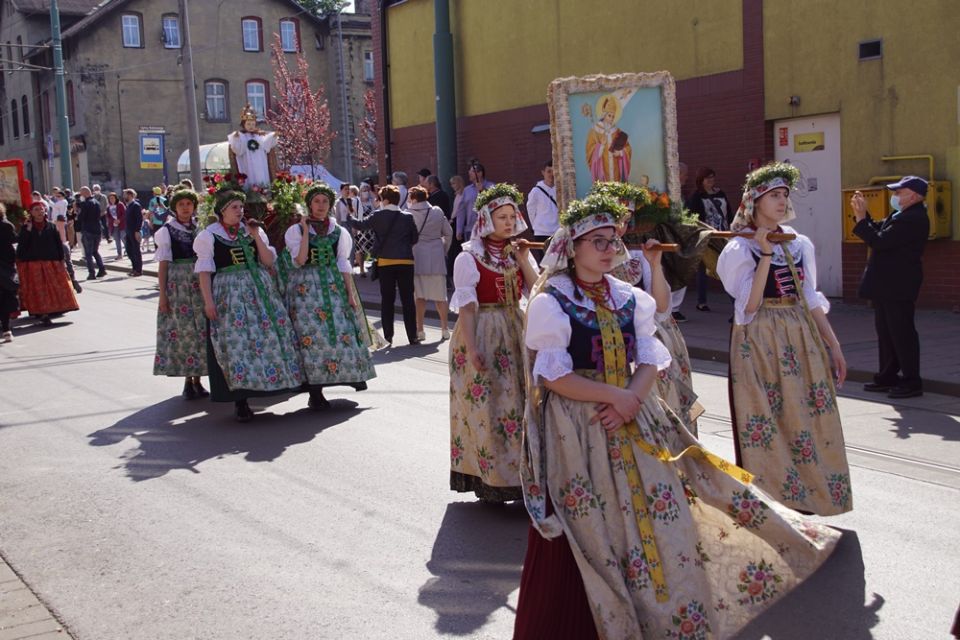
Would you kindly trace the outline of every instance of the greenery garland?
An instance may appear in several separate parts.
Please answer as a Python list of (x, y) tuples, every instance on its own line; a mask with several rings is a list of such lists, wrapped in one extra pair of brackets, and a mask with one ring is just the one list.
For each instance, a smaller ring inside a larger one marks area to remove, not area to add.
[(337, 199), (336, 194), (332, 187), (322, 182), (316, 182), (306, 192), (304, 196), (304, 202), (307, 208), (307, 215), (309, 215), (311, 202), (316, 195), (320, 194), (327, 195), (331, 208), (333, 207)]
[(629, 217), (630, 213), (628, 209), (620, 203), (619, 199), (603, 193), (594, 193), (581, 200), (575, 200), (569, 203), (567, 207), (560, 215), (560, 223), (566, 227), (571, 227), (587, 217), (606, 214), (612, 215), (618, 223)]

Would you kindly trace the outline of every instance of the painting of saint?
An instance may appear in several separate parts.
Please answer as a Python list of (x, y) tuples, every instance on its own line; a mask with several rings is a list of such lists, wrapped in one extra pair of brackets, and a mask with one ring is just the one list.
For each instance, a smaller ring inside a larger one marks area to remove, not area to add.
[(628, 134), (619, 128), (617, 124), (622, 114), (622, 110), (618, 98), (612, 93), (601, 96), (596, 104), (597, 121), (587, 134), (586, 149), (586, 160), (593, 181), (626, 181), (630, 175), (632, 150)]

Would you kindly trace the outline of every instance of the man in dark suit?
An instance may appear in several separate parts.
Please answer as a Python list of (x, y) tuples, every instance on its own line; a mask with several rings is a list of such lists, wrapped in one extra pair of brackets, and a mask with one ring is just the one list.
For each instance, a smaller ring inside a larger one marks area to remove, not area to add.
[(865, 242), (871, 251), (858, 293), (861, 298), (872, 300), (875, 311), (875, 323), (879, 346), (879, 370), (872, 383), (864, 384), (865, 391), (886, 392), (889, 398), (908, 398), (922, 395), (922, 382), (920, 377), (919, 339), (914, 322), (915, 304), (922, 281), (922, 255), (929, 233), (929, 220), (924, 202), (928, 186), (926, 180), (913, 176), (906, 176), (898, 182), (886, 185), (893, 193), (891, 203), (894, 213), (882, 221), (872, 221), (867, 211), (865, 198), (857, 191), (851, 201), (857, 223), (852, 231)]
[(123, 198), (126, 205), (125, 218), (125, 241), (127, 253), (131, 263), (131, 271), (128, 275), (132, 277), (138, 277), (142, 275), (142, 256), (140, 247), (141, 237), (141, 230), (143, 222), (143, 211), (142, 206), (137, 199), (136, 191), (128, 188), (123, 191)]

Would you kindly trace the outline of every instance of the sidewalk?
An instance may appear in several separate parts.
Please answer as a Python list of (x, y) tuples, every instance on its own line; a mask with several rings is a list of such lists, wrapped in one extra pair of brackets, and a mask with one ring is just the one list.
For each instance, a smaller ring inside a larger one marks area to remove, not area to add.
[[(960, 397), (960, 314), (942, 310), (917, 310), (917, 328), (920, 334), (924, 391)], [(878, 360), (872, 308), (864, 305), (848, 304), (833, 299), (829, 319), (843, 347), (848, 366), (848, 379), (854, 383), (871, 381)], [(709, 297), (710, 313), (695, 310), (696, 292), (689, 289), (681, 309), (689, 321), (680, 325), (692, 358), (728, 362), (728, 352), (730, 325), (727, 320), (732, 316), (732, 305), (726, 296), (717, 291), (711, 291)], [(371, 310), (380, 310), (379, 285), (366, 278), (354, 277), (365, 308)], [(105, 259), (106, 270), (129, 272), (131, 263), (126, 258), (119, 260)], [(143, 275), (157, 277), (157, 264), (152, 261), (153, 252), (144, 254)], [(79, 247), (73, 254), (74, 264), (84, 265)], [(114, 255), (113, 249), (101, 244), (101, 255)], [(85, 266), (77, 269), (78, 281), (84, 282)], [(432, 304), (428, 304), (428, 318), (437, 318)], [(455, 315), (451, 314), (451, 321), (455, 321)]]
[(53, 615), (20, 578), (6, 563), (4, 558), (0, 555), (0, 640), (68, 640), (72, 637)]

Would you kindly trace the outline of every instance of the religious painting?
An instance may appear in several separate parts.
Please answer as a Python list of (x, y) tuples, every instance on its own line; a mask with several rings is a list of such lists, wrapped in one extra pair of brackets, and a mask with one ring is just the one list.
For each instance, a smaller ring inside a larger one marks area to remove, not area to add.
[(554, 168), (557, 175), (557, 201), (562, 208), (571, 200), (584, 197), (596, 181), (628, 182), (648, 187), (653, 190), (668, 193), (673, 201), (680, 198), (677, 150), (675, 83), (670, 73), (663, 72), (588, 76), (553, 80), (548, 90)]
[(30, 203), (23, 198), (29, 197), (31, 189), (30, 183), (24, 179), (23, 162), (19, 159), (0, 161), (0, 202), (22, 206)]

